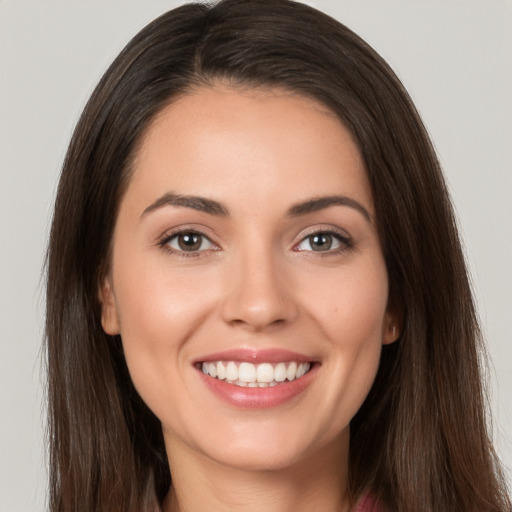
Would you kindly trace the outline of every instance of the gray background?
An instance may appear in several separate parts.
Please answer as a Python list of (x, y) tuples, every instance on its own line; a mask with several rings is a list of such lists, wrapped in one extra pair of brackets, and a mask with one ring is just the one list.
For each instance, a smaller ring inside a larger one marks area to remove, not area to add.
[[(40, 347), (44, 306), (41, 271), (57, 178), (71, 132), (89, 93), (109, 63), (134, 33), (159, 14), (182, 2), (164, 1), (54, 1), (0, 0), (0, 433), (0, 512), (43, 511), (45, 501), (44, 408)], [(384, 56), (402, 79), (417, 104), (437, 148), (449, 182), (462, 231), (483, 326), (491, 357), (490, 387), (495, 437), (499, 452), (509, 469), (512, 465), (512, 339), (512, 199), (512, 2), (508, 0), (320, 0), (309, 3), (331, 14), (356, 31)]]

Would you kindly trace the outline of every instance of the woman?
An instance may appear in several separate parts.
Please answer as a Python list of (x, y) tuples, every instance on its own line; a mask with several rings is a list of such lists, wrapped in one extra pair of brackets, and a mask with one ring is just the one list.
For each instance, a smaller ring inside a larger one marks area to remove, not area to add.
[(471, 293), (449, 199), (432, 146), (411, 101), (397, 78), (377, 54), (347, 28), (309, 7), (288, 1), (228, 0), (212, 6), (189, 4), (167, 13), (142, 30), (119, 55), (96, 88), (78, 124), (67, 155), (59, 187), (49, 249), (47, 335), (49, 373), (51, 493), (51, 510), (276, 510), (505, 511), (511, 507), (486, 429), (479, 365), (480, 340)]

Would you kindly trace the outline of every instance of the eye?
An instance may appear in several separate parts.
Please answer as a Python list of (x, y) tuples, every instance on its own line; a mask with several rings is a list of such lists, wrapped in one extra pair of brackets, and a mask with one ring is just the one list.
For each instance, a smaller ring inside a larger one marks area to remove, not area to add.
[(173, 235), (164, 240), (162, 245), (166, 246), (174, 251), (185, 252), (199, 252), (211, 249), (214, 247), (213, 243), (204, 235), (200, 233), (192, 231), (183, 231)]
[(320, 231), (311, 234), (302, 240), (296, 247), (297, 250), (302, 251), (327, 252), (347, 248), (351, 246), (350, 242), (348, 238), (336, 233), (324, 231)]

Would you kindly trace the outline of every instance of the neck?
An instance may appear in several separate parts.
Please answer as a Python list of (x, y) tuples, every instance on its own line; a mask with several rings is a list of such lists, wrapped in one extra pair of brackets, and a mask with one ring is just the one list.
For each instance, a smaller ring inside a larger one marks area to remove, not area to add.
[(304, 458), (285, 468), (260, 470), (252, 470), (227, 467), (197, 452), (177, 453), (169, 450), (173, 455), (169, 459), (172, 470), (173, 485), (164, 503), (164, 512), (196, 512), (200, 511), (223, 512), (308, 512), (319, 509), (323, 512), (345, 512), (349, 510), (349, 501), (347, 497), (347, 479), (348, 439), (327, 445), (319, 452)]

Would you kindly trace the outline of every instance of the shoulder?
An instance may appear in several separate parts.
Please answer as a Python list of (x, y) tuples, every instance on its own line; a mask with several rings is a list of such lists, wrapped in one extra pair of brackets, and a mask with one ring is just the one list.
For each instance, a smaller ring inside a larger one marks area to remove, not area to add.
[(376, 499), (369, 494), (365, 494), (359, 501), (354, 508), (353, 512), (382, 512), (382, 510), (378, 503)]

